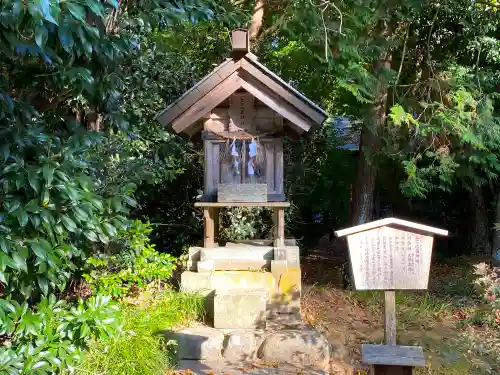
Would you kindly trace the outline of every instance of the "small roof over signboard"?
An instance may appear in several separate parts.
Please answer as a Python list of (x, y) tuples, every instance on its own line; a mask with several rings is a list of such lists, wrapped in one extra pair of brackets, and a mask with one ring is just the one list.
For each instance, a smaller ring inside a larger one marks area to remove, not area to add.
[(232, 32), (232, 57), (227, 59), (178, 99), (158, 114), (156, 118), (162, 124), (179, 134), (192, 135), (201, 129), (197, 126), (197, 122), (235, 92), (244, 90), (283, 117), (299, 134), (313, 131), (321, 126), (328, 116), (326, 112), (259, 62), (256, 56), (250, 52), (250, 48), (247, 30), (238, 29)]
[(404, 220), (395, 218), (387, 218), (379, 220), (375, 221), (348, 228), (334, 232), (337, 237), (349, 236), (353, 234), (370, 230), (386, 226), (392, 226), (406, 228), (437, 235), (447, 236), (449, 231), (425, 225)]

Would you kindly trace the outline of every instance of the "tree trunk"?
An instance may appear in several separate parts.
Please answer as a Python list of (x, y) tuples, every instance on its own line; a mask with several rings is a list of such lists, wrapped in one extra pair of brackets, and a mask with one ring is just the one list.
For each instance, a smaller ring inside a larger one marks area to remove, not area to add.
[[(493, 228), (492, 250), (492, 254), (495, 262), (498, 263), (500, 262), (500, 227), (499, 229), (495, 228)], [(500, 225), (500, 188), (496, 193), (496, 199), (494, 226)]]
[(250, 37), (252, 40), (256, 39), (259, 35), (260, 34), (264, 18), (264, 12), (265, 0), (256, 0), (252, 15), (252, 19), (250, 27)]
[(491, 256), (491, 248), (489, 239), (490, 227), (488, 223), (488, 218), (483, 189), (475, 184), (473, 184), (471, 194), (471, 216), (472, 220), (469, 240), (470, 244), (469, 244), (471, 252), (475, 255), (487, 256)]
[[(373, 156), (379, 152), (381, 146), (380, 137), (380, 133), (386, 121), (387, 113), (387, 85), (380, 79), (382, 71), (391, 68), (391, 56), (389, 52), (385, 52), (374, 64), (374, 73), (379, 79), (375, 91), (374, 102), (367, 106), (360, 142), (360, 149), (356, 179), (352, 195), (350, 210), (349, 221), (351, 225), (356, 225), (368, 222), (372, 219), (373, 203), (377, 170), (372, 160)], [(382, 35), (387, 35), (389, 30), (386, 26), (382, 31)]]

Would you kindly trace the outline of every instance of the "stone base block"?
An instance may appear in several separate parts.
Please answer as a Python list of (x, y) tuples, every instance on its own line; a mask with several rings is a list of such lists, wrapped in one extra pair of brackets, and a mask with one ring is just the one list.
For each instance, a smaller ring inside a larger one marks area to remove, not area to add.
[(225, 290), (236, 290), (238, 289), (242, 292), (254, 289), (267, 290), (269, 295), (271, 295), (275, 289), (275, 280), (270, 272), (248, 271), (217, 271), (211, 274), (211, 288), (217, 291), (217, 292)]
[(328, 364), (330, 359), (330, 346), (326, 338), (320, 333), (311, 329), (305, 330), (287, 330), (274, 333), (266, 337), (259, 349), (258, 354), (258, 358), (268, 361), (279, 362), (307, 366), (316, 366), (324, 369)]
[(214, 328), (225, 329), (261, 329), (265, 328), (266, 316), (267, 290), (263, 289), (247, 289), (243, 290), (227, 290), (221, 291), (217, 290), (214, 299)]
[(274, 255), (273, 247), (267, 246), (245, 246), (235, 248), (231, 247), (202, 248), (200, 257), (200, 261), (215, 260), (272, 260)]
[(184, 292), (190, 292), (209, 293), (213, 289), (211, 286), (211, 281), (210, 274), (186, 271), (181, 274), (181, 290)]
[(198, 326), (196, 327), (188, 328), (178, 332), (168, 332), (165, 334), (167, 340), (173, 340), (177, 342), (177, 350), (176, 355), (178, 359), (211, 360), (218, 360), (222, 358), (222, 350), (224, 342), (224, 336), (223, 332), (204, 326)]
[(289, 266), (300, 267), (300, 251), (298, 246), (285, 246), (283, 247), (277, 247), (273, 249), (273, 258), (276, 262), (276, 260), (286, 260)]
[(197, 267), (198, 272), (228, 271), (246, 271), (250, 270), (255, 271), (270, 271), (271, 261), (269, 260), (232, 260), (220, 259), (222, 260), (217, 260), (199, 261)]

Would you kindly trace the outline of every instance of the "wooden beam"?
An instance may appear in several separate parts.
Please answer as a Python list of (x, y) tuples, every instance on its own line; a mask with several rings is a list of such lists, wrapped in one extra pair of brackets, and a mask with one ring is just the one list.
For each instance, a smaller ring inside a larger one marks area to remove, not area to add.
[(241, 68), (267, 87), (273, 92), (285, 100), (315, 122), (315, 123), (320, 124), (325, 120), (325, 116), (319, 113), (314, 109), (305, 103), (292, 92), (291, 92), (279, 82), (277, 82), (255, 66), (250, 60), (242, 59)]
[(274, 235), (274, 247), (284, 247), (284, 242), (285, 237), (284, 232), (285, 223), (284, 212), (284, 207), (275, 207), (273, 213)]
[(369, 365), (380, 365), (403, 366), (425, 367), (426, 363), (424, 354), (422, 348), (417, 346), (390, 346), (384, 345), (362, 344), (362, 362)]
[(385, 291), (384, 294), (385, 299), (384, 308), (385, 311), (384, 316), (385, 332), (384, 330), (385, 345), (396, 346), (396, 306), (395, 291)]
[(164, 125), (167, 125), (185, 111), (192, 105), (198, 101), (232, 74), (241, 66), (240, 62), (229, 59), (222, 63), (209, 74), (168, 107), (157, 115), (157, 120)]
[(298, 128), (298, 132), (308, 132), (311, 128), (312, 125), (311, 120), (307, 120), (293, 107), (277, 96), (272, 94), (268, 88), (254, 79), (249, 75), (245, 74), (242, 78), (242, 87), (253, 95), (269, 107), (288, 120)]
[(239, 88), (241, 87), (242, 80), (241, 79), (236, 72), (235, 72), (215, 88), (208, 93), (172, 122), (172, 128), (178, 133), (185, 131), (188, 127), (201, 118), (207, 113), (209, 112), (221, 102), (226, 99)]
[(203, 212), (204, 210), (204, 247), (207, 248), (213, 248), (215, 243), (214, 238), (215, 238), (214, 215), (214, 209), (211, 207), (204, 207)]
[(290, 202), (286, 202), (266, 202), (262, 203), (254, 202), (226, 202), (222, 203), (216, 202), (197, 202), (193, 205), (196, 207), (203, 207), (201, 208), (210, 207), (280, 207), (285, 208), (290, 207)]

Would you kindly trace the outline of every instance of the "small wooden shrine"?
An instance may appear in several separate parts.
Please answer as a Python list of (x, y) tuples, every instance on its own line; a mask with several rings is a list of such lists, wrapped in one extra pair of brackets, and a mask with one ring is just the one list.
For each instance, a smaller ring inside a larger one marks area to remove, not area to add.
[[(259, 62), (256, 56), (250, 52), (250, 44), (247, 30), (238, 29), (231, 32), (232, 56), (223, 62), (181, 97), (157, 115), (158, 121), (174, 133), (189, 137), (197, 137), (201, 134), (205, 159), (203, 197), (194, 205), (204, 210), (204, 247), (190, 249), (188, 270), (182, 275), (182, 287), (187, 290), (200, 290), (201, 285), (215, 292), (214, 311), (216, 328), (249, 328), (262, 317), (263, 311), (259, 310), (262, 302), (283, 294), (294, 295), (295, 305), (300, 309), (300, 274), (299, 251), (298, 246), (286, 246), (284, 235), (284, 209), (290, 206), (285, 197), (283, 148), (284, 136), (297, 139), (321, 127), (328, 114)], [(240, 244), (236, 247), (219, 247), (217, 240), (218, 221), (220, 207), (255, 206), (272, 207), (274, 211), (274, 242), (259, 246)], [(259, 291), (252, 304), (248, 285), (266, 291), (264, 300)], [(217, 318), (217, 311), (225, 311), (231, 318)], [(247, 316), (245, 323), (229, 323), (242, 317)], [(250, 304), (255, 311), (255, 320), (251, 315)], [(263, 270), (269, 272), (256, 273), (251, 270)], [(226, 296), (222, 290), (233, 291)], [(248, 302), (241, 304), (240, 297)], [(216, 281), (224, 277), (224, 282)]]

